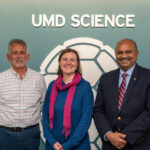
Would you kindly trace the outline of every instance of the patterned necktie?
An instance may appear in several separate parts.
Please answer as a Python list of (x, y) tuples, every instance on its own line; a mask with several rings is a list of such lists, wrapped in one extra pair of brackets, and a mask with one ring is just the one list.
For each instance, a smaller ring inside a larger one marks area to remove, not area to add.
[(127, 73), (123, 73), (122, 76), (123, 77), (122, 82), (119, 88), (118, 95), (118, 100), (119, 98), (118, 103), (118, 110), (120, 111), (123, 101), (126, 89), (126, 77), (129, 75)]

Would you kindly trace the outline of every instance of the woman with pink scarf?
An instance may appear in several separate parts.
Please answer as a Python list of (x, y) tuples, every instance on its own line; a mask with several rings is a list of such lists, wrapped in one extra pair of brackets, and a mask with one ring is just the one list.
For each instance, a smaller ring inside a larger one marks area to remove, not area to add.
[(82, 78), (79, 56), (77, 52), (73, 49), (67, 48), (61, 52), (59, 58), (58, 77), (56, 80), (51, 82), (48, 88), (44, 104), (43, 113), (43, 123), (44, 135), (46, 139), (46, 144), (45, 149), (48, 150), (91, 150), (89, 138), (88, 134), (88, 130), (90, 126), (92, 117), (93, 105), (93, 95), (90, 84)]

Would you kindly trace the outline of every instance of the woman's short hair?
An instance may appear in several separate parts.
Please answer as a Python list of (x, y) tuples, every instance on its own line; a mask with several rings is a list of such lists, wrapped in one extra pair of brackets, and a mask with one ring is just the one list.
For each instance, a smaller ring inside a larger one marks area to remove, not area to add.
[[(81, 65), (79, 55), (77, 51), (73, 49), (69, 48), (65, 48), (67, 49), (62, 50), (62, 52), (60, 53), (58, 61), (60, 62), (61, 59), (63, 55), (67, 53), (72, 52), (76, 55), (77, 59), (78, 65), (76, 69), (75, 73), (80, 73), (78, 74), (82, 75)], [(58, 67), (57, 75), (63, 75), (63, 73), (60, 67), (60, 64)]]

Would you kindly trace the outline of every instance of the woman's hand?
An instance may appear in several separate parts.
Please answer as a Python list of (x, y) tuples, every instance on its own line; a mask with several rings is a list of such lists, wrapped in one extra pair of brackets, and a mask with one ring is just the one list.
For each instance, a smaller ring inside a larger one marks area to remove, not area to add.
[(56, 142), (53, 146), (54, 150), (63, 150), (63, 149), (62, 145), (58, 142)]

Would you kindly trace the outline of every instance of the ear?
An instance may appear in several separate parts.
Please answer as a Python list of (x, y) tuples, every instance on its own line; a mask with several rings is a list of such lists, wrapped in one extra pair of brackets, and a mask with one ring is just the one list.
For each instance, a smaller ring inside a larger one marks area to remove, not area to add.
[(30, 54), (28, 52), (27, 56), (27, 60), (28, 62), (30, 58)]
[(8, 61), (10, 62), (11, 60), (10, 54), (8, 52), (6, 55)]
[(137, 58), (139, 54), (139, 51), (137, 51)]

